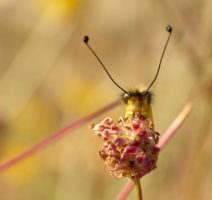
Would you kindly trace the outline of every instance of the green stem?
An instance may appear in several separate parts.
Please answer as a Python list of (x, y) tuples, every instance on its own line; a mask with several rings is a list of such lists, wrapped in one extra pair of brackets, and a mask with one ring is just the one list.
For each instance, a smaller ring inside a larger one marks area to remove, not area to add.
[(142, 192), (141, 188), (140, 179), (134, 181), (136, 192), (137, 200), (142, 200), (143, 199), (142, 196)]

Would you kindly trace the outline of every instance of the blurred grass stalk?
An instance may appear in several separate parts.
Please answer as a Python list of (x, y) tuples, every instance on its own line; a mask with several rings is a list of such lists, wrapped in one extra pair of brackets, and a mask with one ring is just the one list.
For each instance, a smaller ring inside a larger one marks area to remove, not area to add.
[[(43, 140), (40, 143), (36, 144), (27, 150), (23, 152), (14, 158), (9, 160), (6, 162), (0, 165), (0, 172), (4, 172), (5, 171), (11, 167), (36, 153), (43, 149), (47, 147), (52, 143), (56, 141), (65, 135), (76, 129), (95, 118), (104, 113), (112, 109), (118, 105), (119, 105), (121, 101), (122, 100), (118, 99), (103, 107), (101, 108), (95, 112), (94, 112), (83, 117), (71, 123), (67, 126), (60, 130), (54, 134)], [(163, 149), (173, 136), (185, 120), (192, 108), (192, 107), (191, 103), (187, 103), (181, 112), (164, 134), (160, 141), (159, 140), (158, 147), (161, 149)], [(126, 198), (133, 188), (134, 184), (132, 182), (128, 182), (124, 187), (117, 199), (118, 200), (122, 200), (126, 199)]]
[[(192, 108), (192, 104), (191, 103), (187, 103), (184, 107), (180, 114), (177, 117), (170, 126), (165, 133), (164, 133), (157, 146), (162, 150), (167, 144), (173, 136), (174, 136), (176, 132), (180, 127), (187, 117), (189, 113), (190, 113)], [(129, 194), (132, 190), (134, 186), (134, 183), (130, 181), (123, 187), (123, 188), (119, 195), (118, 194), (117, 200), (125, 200)]]
[(112, 109), (121, 103), (121, 99), (118, 99), (92, 113), (85, 116), (71, 123), (62, 129), (46, 138), (39, 143), (35, 145), (11, 159), (0, 165), (0, 173), (3, 172), (9, 168), (20, 162), (36, 153), (41, 150), (47, 147), (52, 143), (56, 141), (65, 135), (85, 124), (89, 122), (93, 119), (102, 114)]
[(45, 79), (48, 74), (51, 70), (71, 36), (75, 29), (75, 24), (70, 22), (70, 25), (59, 23), (50, 22), (46, 20), (45, 16), (42, 16), (36, 24), (23, 43), (14, 59), (6, 71), (1, 75), (0, 80), (0, 98), (1, 96), (0, 106), (4, 113), (7, 121), (10, 122), (16, 119), (19, 114), (32, 96), (34, 95), (36, 91)]

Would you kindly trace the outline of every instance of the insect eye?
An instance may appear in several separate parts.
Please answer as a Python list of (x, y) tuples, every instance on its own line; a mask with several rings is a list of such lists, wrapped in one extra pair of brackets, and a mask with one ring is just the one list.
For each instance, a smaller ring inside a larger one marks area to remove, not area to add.
[(129, 98), (129, 94), (125, 93), (124, 95), (124, 99), (125, 99)]

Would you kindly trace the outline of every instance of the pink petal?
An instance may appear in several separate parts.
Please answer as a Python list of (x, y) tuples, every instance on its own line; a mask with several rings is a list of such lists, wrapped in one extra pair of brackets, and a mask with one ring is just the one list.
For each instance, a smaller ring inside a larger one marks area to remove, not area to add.
[(124, 150), (121, 156), (121, 160), (122, 159), (132, 156), (135, 156), (137, 152), (138, 153), (139, 152), (139, 148), (136, 146), (127, 146)]
[(100, 123), (106, 125), (112, 125), (110, 124), (114, 121), (109, 117), (106, 118)]

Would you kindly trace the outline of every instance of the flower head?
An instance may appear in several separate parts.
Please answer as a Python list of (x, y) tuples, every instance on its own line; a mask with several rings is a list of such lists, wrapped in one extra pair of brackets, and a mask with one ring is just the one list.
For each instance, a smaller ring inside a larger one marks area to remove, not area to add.
[(105, 162), (111, 174), (117, 177), (127, 177), (133, 180), (139, 179), (146, 174), (155, 169), (159, 151), (159, 147), (155, 147), (159, 140), (159, 134), (153, 130), (153, 124), (151, 120), (137, 112), (132, 118), (122, 118), (121, 116), (117, 123), (114, 123), (111, 118), (106, 118), (101, 122), (99, 124), (95, 125), (93, 129), (96, 135), (100, 136), (104, 142), (102, 150), (101, 149), (99, 153), (101, 157)]

